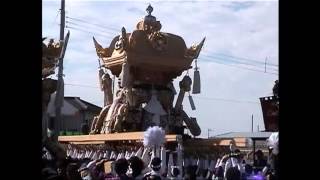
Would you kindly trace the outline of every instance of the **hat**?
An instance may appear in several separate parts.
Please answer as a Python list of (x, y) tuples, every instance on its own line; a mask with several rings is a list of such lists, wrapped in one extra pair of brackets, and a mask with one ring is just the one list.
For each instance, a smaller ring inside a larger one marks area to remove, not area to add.
[(158, 157), (154, 157), (151, 162), (151, 167), (152, 169), (157, 168), (161, 168), (161, 159)]

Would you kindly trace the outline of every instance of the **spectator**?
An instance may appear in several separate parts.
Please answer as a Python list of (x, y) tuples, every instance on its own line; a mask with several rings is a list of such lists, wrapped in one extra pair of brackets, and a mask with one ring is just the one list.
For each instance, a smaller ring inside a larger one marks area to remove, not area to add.
[(122, 159), (119, 159), (115, 162), (115, 166), (114, 166), (116, 174), (117, 174), (115, 179), (114, 177), (113, 179), (123, 180), (127, 180), (132, 179), (128, 177), (126, 173), (128, 170), (129, 165), (128, 161), (124, 158), (120, 158)]
[(80, 172), (80, 177), (81, 175), (82, 180), (92, 180), (92, 176), (89, 170), (89, 168), (88, 168), (86, 163), (83, 163), (78, 171)]
[(225, 180), (241, 180), (241, 175), (240, 170), (236, 167), (231, 167), (227, 169), (225, 178), (227, 179)]
[(152, 159), (151, 163), (151, 167), (152, 171), (148, 173), (145, 174), (143, 179), (165, 179), (161, 176), (160, 172), (161, 166), (161, 159), (158, 157), (156, 157)]
[(254, 166), (255, 164), (256, 171), (262, 171), (262, 170), (266, 165), (267, 167), (267, 161), (264, 156), (263, 152), (261, 150), (257, 150), (255, 154), (256, 158), (255, 162), (254, 160)]
[(185, 179), (187, 180), (191, 180), (196, 179), (196, 174), (197, 166), (190, 166), (192, 165), (188, 166), (185, 168), (186, 170), (185, 174), (186, 173)]
[(222, 166), (217, 166), (219, 167), (215, 168), (213, 179), (216, 180), (223, 180), (224, 176), (224, 170)]
[(66, 174), (67, 180), (81, 180), (81, 177), (79, 171), (78, 173), (78, 168), (79, 168), (77, 164), (75, 163), (70, 163), (69, 165), (68, 163), (66, 170)]
[(180, 171), (179, 168), (177, 166), (173, 166), (171, 172), (172, 178), (170, 179), (175, 180), (179, 179), (178, 178), (179, 173), (180, 175)]
[(142, 174), (142, 170), (144, 169), (144, 164), (142, 160), (141, 158), (140, 160), (140, 158), (136, 156), (132, 156), (129, 160), (129, 168), (130, 168), (132, 172), (131, 173), (131, 177), (135, 179), (141, 179), (145, 176)]
[(245, 173), (247, 177), (249, 176), (253, 173), (253, 169), (251, 165), (247, 164), (245, 166)]

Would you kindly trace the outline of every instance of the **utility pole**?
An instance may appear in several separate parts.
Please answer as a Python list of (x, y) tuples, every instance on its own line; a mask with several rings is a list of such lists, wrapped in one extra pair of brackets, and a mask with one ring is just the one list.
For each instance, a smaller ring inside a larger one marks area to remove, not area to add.
[(208, 129), (208, 140), (210, 136), (209, 132), (214, 130), (210, 129)]
[(251, 127), (251, 132), (253, 132), (253, 115), (252, 113), (252, 117), (251, 120), (252, 118)]
[(65, 20), (65, 0), (61, 0), (61, 9), (60, 24), (61, 22), (60, 29), (60, 40), (64, 41), (62, 40), (64, 40), (64, 36)]
[(60, 13), (61, 11), (60, 22), (60, 44), (61, 44), (63, 48), (59, 59), (58, 68), (58, 76), (57, 89), (55, 101), (55, 118), (55, 124), (54, 129), (55, 127), (55, 132), (56, 136), (59, 136), (60, 131), (62, 127), (61, 114), (61, 108), (63, 105), (64, 95), (64, 91), (63, 72), (63, 61), (64, 53), (67, 43), (64, 42), (64, 38), (65, 18), (65, 0), (61, 0), (61, 6)]

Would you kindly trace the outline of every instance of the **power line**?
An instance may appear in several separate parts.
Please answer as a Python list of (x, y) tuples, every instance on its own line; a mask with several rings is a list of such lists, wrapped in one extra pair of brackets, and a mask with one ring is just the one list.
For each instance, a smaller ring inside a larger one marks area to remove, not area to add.
[(90, 31), (87, 29), (83, 29), (81, 28), (68, 25), (67, 24), (67, 28), (72, 28), (76, 30), (80, 30), (84, 32), (86, 32), (92, 34), (97, 34), (110, 38), (114, 38), (110, 36), (111, 35), (105, 34), (102, 32), (98, 32)]
[(268, 74), (279, 75), (276, 73), (274, 73), (262, 71), (255, 69), (248, 68), (246, 67), (242, 67), (230, 64), (223, 63), (215, 61), (212, 59), (201, 58), (200, 60), (202, 59), (208, 62), (210, 62), (224, 65), (238, 68), (243, 69), (254, 71), (263, 73)]
[(81, 27), (82, 28), (90, 29), (94, 29), (95, 31), (104, 33), (113, 34), (113, 32), (109, 31), (111, 30), (107, 31), (106, 30), (108, 29), (100, 30), (102, 29), (98, 29), (95, 27), (90, 27), (86, 25), (79, 24), (72, 21), (66, 21), (67, 24), (69, 24)]
[[(238, 64), (240, 68), (241, 67), (247, 68), (248, 66), (255, 67), (254, 69), (258, 70), (265, 73), (267, 71), (265, 70), (272, 71), (273, 73), (277, 73), (278, 71), (278, 69), (274, 69), (269, 67), (267, 69), (266, 65), (265, 67), (252, 65), (250, 64), (246, 64), (235, 61), (231, 61), (220, 58), (215, 57), (211, 57), (214, 58), (216, 60), (226, 62), (234, 62)], [(243, 65), (245, 66), (242, 66)]]
[(101, 27), (101, 29), (99, 29), (95, 27), (90, 27), (85, 24), (86, 25), (79, 24), (72, 21), (66, 21), (66, 23), (73, 25), (74, 25), (84, 28), (92, 30), (93, 29), (96, 31), (110, 34), (114, 34), (115, 33), (109, 30), (110, 31), (105, 31), (108, 29), (103, 29), (103, 31)]
[(232, 62), (236, 62), (236, 63), (248, 65), (262, 68), (266, 68), (266, 67), (271, 70), (275, 70), (276, 71), (278, 70), (277, 67), (267, 67), (268, 66), (266, 65), (271, 66), (269, 65), (265, 62), (261, 62), (261, 64), (260, 65), (256, 64), (243, 61), (240, 61), (235, 58), (231, 58), (230, 60), (230, 58), (218, 56), (214, 54), (210, 55), (206, 54), (204, 54), (204, 56), (211, 57), (224, 60)]
[(85, 23), (96, 26), (102, 28), (109, 29), (115, 32), (119, 32), (120, 31), (120, 27), (119, 29), (111, 27), (107, 27), (99, 24), (92, 23), (87, 21), (72, 17), (68, 16), (65, 17), (68, 19), (72, 19), (72, 20), (80, 22)]
[[(246, 58), (234, 56), (233, 55), (229, 55), (221, 53), (216, 53), (208, 51), (204, 51), (204, 52), (208, 52), (208, 53), (217, 55), (218, 56), (223, 56), (232, 58), (236, 59), (240, 59), (255, 63), (261, 64), (265, 64), (265, 62), (259, 61), (258, 60), (254, 60)], [(277, 64), (270, 63), (266, 63), (267, 65), (279, 67), (278, 66)]]
[(197, 99), (212, 100), (224, 101), (228, 102), (243, 103), (247, 103), (260, 104), (259, 102), (249, 101), (242, 100), (230, 99), (217, 98), (211, 97), (203, 97), (193, 96), (193, 98)]
[(75, 84), (69, 83), (65, 83), (65, 85), (73, 86), (84, 87), (90, 88), (94, 88), (101, 89), (97, 86), (86, 85), (80, 84)]
[[(267, 68), (265, 67), (259, 66), (254, 64), (243, 62), (234, 60), (226, 59), (219, 57), (217, 57), (213, 55), (201, 55), (207, 57), (207, 58), (211, 58), (218, 59), (222, 61), (230, 62), (234, 62), (240, 64), (252, 66), (262, 68)], [(269, 67), (269, 70), (277, 71), (279, 70), (275, 69)]]
[(68, 25), (70, 26), (66, 26), (67, 29), (72, 29), (86, 33), (88, 33), (94, 35), (100, 36), (108, 38), (112, 38), (111, 37), (106, 35), (94, 32), (92, 32), (85, 30), (75, 27)]
[(241, 66), (234, 65), (232, 64), (228, 64), (220, 62), (218, 61), (222, 61), (225, 62), (225, 61), (218, 59), (213, 59), (201, 58), (201, 59), (206, 61), (208, 62), (217, 63), (215, 64), (220, 64), (224, 65), (238, 68), (243, 69), (254, 71), (259, 72), (270, 74), (272, 74), (279, 75), (276, 73), (266, 72), (261, 70), (249, 68)]

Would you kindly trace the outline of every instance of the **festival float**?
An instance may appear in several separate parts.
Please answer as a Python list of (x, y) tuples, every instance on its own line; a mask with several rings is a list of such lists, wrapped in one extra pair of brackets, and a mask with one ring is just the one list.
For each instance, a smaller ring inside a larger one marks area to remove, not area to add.
[[(152, 14), (153, 8), (149, 5), (147, 9), (147, 15), (136, 25), (136, 29), (130, 33), (123, 27), (118, 36), (114, 37), (109, 46), (105, 48), (93, 37), (93, 42), (99, 61), (100, 67), (98, 71), (101, 89), (104, 93), (104, 106), (101, 112), (93, 119), (89, 135), (69, 136), (59, 136), (58, 140), (64, 147), (68, 155), (73, 157), (97, 159), (102, 158), (128, 158), (134, 155), (141, 157), (147, 165), (153, 156), (161, 157), (164, 168), (175, 165), (181, 170), (183, 165), (198, 164), (206, 173), (210, 166), (213, 171), (214, 160), (228, 149), (230, 141), (196, 138), (202, 133), (195, 117), (191, 117), (183, 110), (182, 103), (187, 94), (192, 110), (196, 110), (191, 94), (197, 94), (201, 93), (200, 82), (200, 73), (197, 64), (197, 60), (205, 41), (205, 37), (196, 45), (187, 47), (183, 38), (177, 35), (161, 31), (162, 24)], [(177, 92), (173, 84), (174, 79), (182, 75), (182, 79), (179, 83), (179, 92)], [(188, 76), (187, 70), (194, 68), (194, 75), (193, 80)], [(185, 134), (187, 128), (193, 136)], [(176, 103), (174, 99), (177, 94)]]

